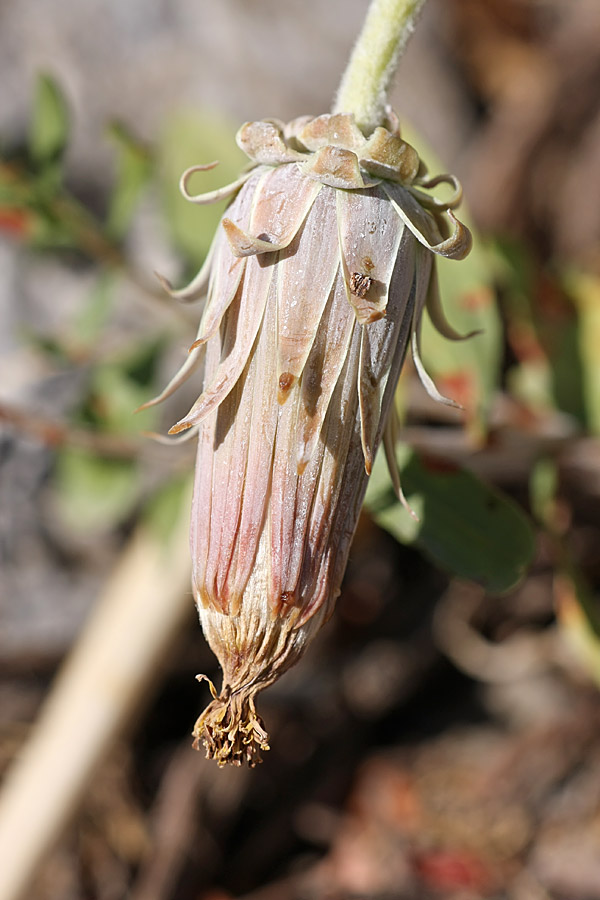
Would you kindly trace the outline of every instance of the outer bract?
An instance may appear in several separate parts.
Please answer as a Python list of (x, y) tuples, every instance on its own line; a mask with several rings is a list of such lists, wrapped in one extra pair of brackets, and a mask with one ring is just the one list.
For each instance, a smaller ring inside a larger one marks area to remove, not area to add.
[[(269, 739), (255, 708), (255, 695), (291, 667), (331, 612), (339, 591), (373, 459), (382, 436), (397, 492), (402, 496), (393, 454), (395, 423), (390, 404), (408, 345), (429, 394), (444, 402), (421, 364), (418, 337), (421, 313), (426, 303), (437, 327), (450, 338), (458, 337), (442, 317), (434, 270), (434, 253), (461, 259), (470, 249), (470, 232), (450, 212), (460, 199), (460, 187), (450, 175), (429, 180), (415, 150), (401, 139), (394, 114), (366, 140), (349, 114), (297, 119), (288, 125), (273, 121), (247, 123), (238, 134), (238, 143), (254, 164), (235, 184), (214, 193), (191, 197), (186, 187), (193, 168), (181, 178), (186, 198), (197, 203), (235, 196), (219, 226), (208, 261), (188, 289), (170, 292), (181, 299), (196, 299), (207, 293), (198, 336), (182, 369), (154, 403), (163, 399), (194, 373), (202, 387), (197, 402), (170, 433), (191, 429), (199, 434), (191, 533), (195, 595), (204, 632), (223, 669), (223, 686), (195, 725), (194, 736), (219, 763), (257, 763)], [(454, 187), (454, 198), (443, 204), (425, 191), (443, 181)]]

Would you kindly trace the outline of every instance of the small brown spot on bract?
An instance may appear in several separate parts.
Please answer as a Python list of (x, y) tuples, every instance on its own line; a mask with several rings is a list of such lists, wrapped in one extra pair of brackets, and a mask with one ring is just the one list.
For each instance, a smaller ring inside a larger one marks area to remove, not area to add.
[(367, 275), (357, 272), (351, 273), (350, 282), (350, 289), (351, 293), (360, 298), (365, 298), (372, 284), (373, 279)]
[(289, 372), (284, 372), (279, 376), (278, 385), (278, 401), (280, 404), (284, 403), (294, 383), (295, 379), (294, 375)]
[(365, 256), (362, 261), (362, 265), (365, 272), (370, 273), (374, 269), (375, 265), (370, 256)]
[(284, 391), (288, 391), (292, 385), (294, 380), (294, 376), (289, 372), (285, 372), (280, 375), (279, 380), (279, 386), (280, 390)]

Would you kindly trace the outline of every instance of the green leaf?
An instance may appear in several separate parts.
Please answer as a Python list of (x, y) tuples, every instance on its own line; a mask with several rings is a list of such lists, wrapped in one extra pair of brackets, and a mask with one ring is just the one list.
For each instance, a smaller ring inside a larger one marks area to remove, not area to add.
[[(107, 530), (124, 521), (134, 510), (140, 500), (142, 491), (141, 470), (136, 460), (126, 460), (101, 457), (89, 451), (68, 447), (58, 452), (55, 476), (59, 513), (68, 527), (94, 532)], [(142, 344), (112, 360), (101, 363), (91, 371), (88, 394), (75, 418), (76, 423), (103, 433), (130, 435), (154, 427), (157, 411), (149, 408), (134, 416), (135, 409), (148, 398), (158, 359), (163, 343), (161, 339)]]
[(107, 234), (114, 239), (120, 239), (124, 237), (130, 224), (142, 192), (153, 174), (153, 160), (149, 150), (128, 131), (127, 127), (120, 123), (114, 122), (109, 129), (109, 135), (114, 141), (117, 151), (117, 174), (109, 204), (106, 226)]
[(578, 326), (575, 339), (579, 365), (585, 422), (589, 430), (594, 434), (600, 434), (600, 356), (598, 352), (600, 345), (600, 279), (595, 275), (573, 270), (566, 274), (565, 284), (578, 312)]
[(465, 470), (419, 456), (403, 445), (398, 447), (397, 456), (403, 488), (409, 503), (420, 519), (416, 522), (395, 498), (383, 454), (378, 454), (367, 492), (366, 505), (377, 522), (403, 543), (417, 545), (444, 569), (455, 575), (478, 582), (491, 592), (501, 593), (513, 588), (525, 573), (534, 553), (534, 535), (528, 519), (512, 501)]
[(226, 206), (225, 201), (209, 206), (201, 206), (185, 200), (179, 191), (179, 181), (183, 171), (193, 165), (209, 163), (218, 159), (220, 163), (216, 168), (197, 175), (191, 182), (194, 191), (205, 192), (223, 186), (236, 179), (248, 160), (235, 144), (235, 126), (212, 113), (188, 113), (180, 112), (168, 122), (159, 140), (157, 151), (160, 186), (166, 216), (173, 239), (178, 247), (185, 255), (191, 267), (198, 267), (206, 256), (220, 218)]
[(543, 415), (558, 409), (592, 430), (600, 427), (600, 406), (598, 400), (599, 368), (597, 362), (597, 344), (599, 328), (597, 310), (597, 291), (592, 287), (594, 279), (572, 273), (565, 278), (565, 286), (538, 265), (522, 245), (504, 240), (496, 245), (506, 318), (510, 325), (507, 334), (516, 362), (508, 372), (507, 383), (511, 393), (536, 413)]
[[(480, 333), (462, 342), (449, 341), (437, 332), (426, 314), (423, 320), (423, 357), (426, 366), (441, 392), (455, 399), (464, 406), (467, 426), (475, 438), (483, 436), (493, 397), (499, 385), (502, 350), (502, 328), (492, 286), (493, 271), (488, 252), (481, 239), (475, 234), (473, 250), (465, 260), (457, 261), (444, 258), (437, 260), (441, 297), (447, 317), (455, 329), (464, 335), (477, 329)], [(462, 221), (469, 216), (460, 215)]]
[(556, 533), (556, 497), (558, 481), (558, 470), (555, 461), (550, 458), (541, 458), (534, 464), (529, 481), (530, 506), (535, 519), (552, 533)]
[(163, 345), (162, 340), (152, 340), (141, 345), (137, 345), (127, 353), (115, 359), (102, 363), (92, 373), (89, 396), (85, 407), (82, 412), (83, 421), (110, 433), (137, 434), (141, 431), (152, 429), (158, 414), (155, 408), (146, 409), (134, 415), (136, 409), (152, 396), (157, 365)]
[(191, 499), (192, 480), (189, 474), (174, 477), (156, 491), (145, 506), (144, 515), (146, 523), (162, 542), (167, 542), (175, 525), (179, 519), (183, 503), (189, 506)]
[(35, 91), (29, 141), (29, 149), (32, 160), (41, 168), (60, 161), (68, 140), (70, 120), (68, 107), (63, 94), (56, 81), (50, 75), (40, 74), (37, 80)]
[(557, 617), (568, 643), (597, 686), (600, 687), (600, 603), (597, 596), (593, 594), (578, 573), (571, 571), (562, 571), (555, 579), (555, 593)]
[(553, 581), (555, 605), (557, 618), (567, 642), (592, 679), (600, 686), (600, 604), (598, 596), (592, 589), (573, 555), (563, 521), (557, 506), (558, 470), (555, 462), (550, 459), (541, 459), (536, 463), (530, 478), (530, 493), (533, 512), (546, 529), (557, 563)]
[(135, 463), (130, 461), (102, 458), (80, 449), (64, 448), (57, 455), (55, 477), (58, 512), (67, 528), (85, 532), (101, 532), (112, 528), (122, 522), (131, 514), (139, 500), (141, 488), (141, 477)]
[(100, 273), (89, 294), (83, 308), (73, 323), (73, 333), (70, 339), (86, 348), (91, 347), (101, 334), (108, 320), (112, 306), (116, 281), (115, 273), (109, 269)]

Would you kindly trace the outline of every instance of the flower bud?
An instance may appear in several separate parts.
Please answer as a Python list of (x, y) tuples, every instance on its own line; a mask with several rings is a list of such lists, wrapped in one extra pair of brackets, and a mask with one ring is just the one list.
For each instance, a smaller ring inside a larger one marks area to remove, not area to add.
[[(470, 232), (450, 212), (460, 199), (460, 187), (450, 175), (429, 180), (415, 150), (401, 139), (394, 115), (366, 139), (349, 114), (299, 118), (287, 125), (271, 120), (243, 125), (236, 140), (254, 164), (236, 183), (211, 194), (192, 196), (188, 191), (189, 169), (182, 178), (183, 194), (194, 203), (207, 203), (228, 195), (234, 197), (219, 226), (206, 264), (188, 288), (170, 293), (184, 300), (207, 294), (197, 338), (182, 369), (154, 403), (166, 397), (195, 372), (201, 387), (197, 401), (169, 433), (197, 432), (198, 449), (191, 529), (194, 592), (204, 632), (223, 669), (223, 686), (195, 725), (195, 737), (219, 763), (254, 764), (268, 747), (267, 734), (255, 707), (256, 694), (275, 680), (297, 660), (331, 612), (338, 594), (374, 456), (382, 437), (396, 490), (401, 493), (393, 450), (395, 422), (389, 415), (399, 373), (409, 344), (424, 386), (435, 399), (452, 404), (437, 391), (419, 359), (419, 320), (426, 304), (437, 327), (449, 337), (457, 337), (442, 315), (434, 271), (434, 254), (462, 259), (470, 249)], [(455, 197), (443, 204), (425, 191), (443, 181), (455, 187)]]

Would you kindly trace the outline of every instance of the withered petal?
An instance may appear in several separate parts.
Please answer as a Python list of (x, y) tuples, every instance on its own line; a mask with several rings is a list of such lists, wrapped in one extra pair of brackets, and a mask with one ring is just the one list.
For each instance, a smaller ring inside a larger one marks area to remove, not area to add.
[(232, 264), (229, 254), (222, 253), (223, 259), (222, 264), (213, 269), (214, 279), (210, 292), (207, 305), (201, 322), (200, 333), (190, 348), (190, 352), (208, 341), (218, 329), (225, 313), (235, 298), (242, 278), (246, 261), (245, 258), (235, 258)]
[(302, 158), (302, 154), (286, 145), (283, 134), (283, 125), (276, 120), (260, 120), (262, 121), (247, 122), (240, 128), (236, 136), (236, 141), (241, 150), (252, 159), (261, 164), (275, 166), (296, 161)]
[[(338, 382), (332, 396), (317, 453), (309, 465), (315, 465), (314, 459), (320, 459), (317, 484), (312, 487), (310, 481), (305, 483), (305, 490), (310, 489), (310, 518), (308, 524), (300, 578), (302, 593), (298, 627), (309, 623), (315, 615), (329, 616), (338, 595), (341, 578), (367, 482), (359, 434), (357, 385), (360, 351), (361, 326), (354, 322), (352, 338)], [(343, 558), (344, 566), (338, 566), (337, 557)]]
[(248, 232), (240, 228), (228, 218), (222, 219), (222, 226), (234, 255), (239, 258), (258, 255), (265, 253), (278, 251), (285, 248), (288, 244), (286, 241), (279, 243), (273, 240), (262, 239), (255, 237)]
[(218, 412), (212, 463), (215, 481), (210, 522), (205, 525), (207, 553), (205, 583), (214, 598), (213, 606), (217, 604), (231, 615), (237, 615), (245, 587), (255, 562), (259, 538), (264, 522), (264, 512), (269, 493), (270, 463), (278, 415), (274, 396), (275, 352), (275, 287), (272, 283), (262, 327), (247, 366), (235, 388), (220, 407)]
[(310, 179), (315, 179), (319, 182), (334, 188), (349, 190), (363, 189), (377, 184), (379, 180), (365, 180), (361, 172), (356, 154), (352, 151), (340, 147), (324, 146), (309, 157), (300, 167), (302, 173)]
[(168, 433), (175, 434), (200, 422), (221, 403), (234, 387), (245, 366), (262, 320), (270, 284), (272, 278), (275, 259), (274, 255), (263, 266), (253, 259), (246, 265), (242, 283), (233, 302), (230, 307), (224, 344), (223, 359), (215, 373), (213, 378), (186, 416), (174, 425)]
[(261, 533), (263, 528), (268, 504), (271, 478), (272, 456), (279, 413), (278, 406), (274, 401), (275, 386), (276, 334), (275, 320), (276, 316), (276, 305), (273, 301), (267, 307), (264, 324), (255, 353), (256, 363), (253, 386), (253, 400), (251, 420), (247, 425), (250, 436), (240, 519), (237, 537), (238, 552), (229, 571), (230, 596), (241, 599), (255, 562)]
[(465, 334), (456, 331), (447, 318), (441, 302), (439, 287), (439, 282), (436, 265), (432, 267), (426, 302), (426, 308), (432, 323), (438, 332), (448, 340), (457, 341), (464, 341), (481, 333), (481, 329), (475, 329)]
[(160, 273), (155, 271), (155, 275), (159, 281), (162, 287), (171, 298), (181, 301), (188, 302), (193, 302), (203, 297), (206, 293), (211, 273), (215, 247), (218, 241), (218, 231), (212, 241), (207, 255), (199, 271), (190, 283), (183, 288), (179, 289), (175, 289), (170, 281)]
[(431, 399), (444, 405), (459, 409), (463, 409), (462, 405), (456, 401), (441, 394), (437, 388), (433, 380), (426, 370), (421, 358), (420, 343), (420, 323), (415, 321), (411, 342), (412, 355), (414, 364), (420, 380)]
[(261, 253), (284, 249), (293, 240), (322, 186), (303, 177), (296, 166), (282, 166), (265, 173), (258, 183), (254, 195), (251, 218), (248, 231), (238, 227), (226, 217), (222, 223), (235, 256), (257, 255)]
[(372, 175), (405, 184), (413, 182), (419, 170), (420, 161), (416, 150), (397, 135), (392, 134), (386, 129), (378, 126), (359, 152), (360, 165)]
[(416, 291), (418, 298), (413, 315), (413, 324), (411, 340), (412, 358), (420, 380), (428, 395), (435, 401), (454, 408), (463, 409), (461, 405), (452, 399), (446, 397), (439, 392), (433, 380), (424, 367), (421, 356), (421, 337), (422, 315), (431, 284), (431, 269), (435, 267), (431, 255), (421, 246), (417, 246), (417, 263), (415, 267), (415, 275)]
[[(205, 575), (211, 523), (214, 480), (214, 456), (217, 409), (213, 411), (197, 428), (199, 437), (196, 461), (190, 532), (190, 541), (193, 569), (194, 594), (199, 607), (206, 607), (219, 600), (207, 594)], [(213, 381), (221, 358), (221, 338), (217, 333), (205, 346), (205, 365), (203, 383), (203, 388)]]
[(397, 213), (419, 241), (432, 252), (442, 256), (454, 259), (463, 259), (471, 249), (472, 241), (469, 229), (458, 221), (450, 209), (447, 214), (454, 226), (453, 234), (447, 239), (442, 239), (433, 216), (421, 207), (410, 191), (400, 186), (388, 183), (383, 185), (385, 191), (389, 197)]
[(151, 431), (145, 431), (141, 434), (165, 446), (173, 446), (185, 443), (197, 437), (198, 425), (176, 436), (170, 436)]
[(272, 459), (272, 475), (269, 516), (269, 533), (270, 537), (268, 575), (268, 601), (273, 614), (280, 614), (285, 606), (296, 607), (299, 600), (296, 592), (299, 576), (309, 507), (306, 494), (315, 483), (320, 460), (314, 459), (309, 467), (302, 475), (298, 475), (293, 442), (300, 395), (300, 384), (296, 381), (291, 388), (286, 403), (279, 407), (279, 418)]
[(326, 114), (310, 119), (297, 134), (297, 139), (310, 151), (315, 151), (327, 146), (341, 147), (348, 150), (359, 151), (365, 143), (366, 139), (356, 124), (352, 114)]
[[(229, 246), (225, 241), (223, 232), (221, 228), (217, 229), (206, 258), (199, 272), (187, 286), (177, 290), (173, 289), (171, 283), (160, 274), (156, 273), (163, 287), (174, 299), (192, 302), (205, 294), (208, 286), (209, 295), (212, 294), (211, 284), (215, 281), (215, 264), (219, 272), (223, 265), (223, 255), (225, 248), (230, 253)], [(242, 228), (248, 226), (254, 189), (260, 178), (263, 170), (255, 169), (249, 175), (241, 189), (231, 204), (228, 210), (229, 218)]]
[(183, 173), (180, 179), (180, 190), (185, 199), (193, 203), (201, 205), (211, 204), (231, 196), (237, 192), (248, 180), (254, 174), (254, 170), (247, 171), (232, 183), (212, 191), (195, 195), (189, 193), (187, 186), (190, 178), (195, 173), (209, 170), (218, 165), (218, 161), (204, 165), (196, 165), (189, 168)]
[(339, 265), (337, 232), (335, 210), (335, 195), (331, 188), (324, 187), (317, 196), (303, 224), (292, 242), (284, 252), (280, 253), (277, 268), (277, 288), (278, 376), (280, 388), (280, 402), (285, 401), (294, 380), (300, 377), (314, 341), (319, 323), (331, 292)]
[[(229, 572), (233, 557), (236, 552), (236, 537), (239, 526), (247, 467), (248, 451), (251, 436), (250, 432), (252, 393), (247, 382), (249, 370), (253, 368), (254, 362), (250, 361), (233, 389), (220, 405), (218, 410), (212, 461), (214, 484), (210, 523), (207, 529), (205, 588), (214, 608), (220, 608), (230, 615), (236, 615), (241, 597), (234, 597), (230, 592)], [(199, 509), (196, 514), (203, 515)]]
[[(414, 184), (409, 186), (409, 190), (422, 206), (428, 209), (443, 211), (456, 208), (461, 203), (463, 193), (461, 184), (458, 178), (452, 174), (444, 173), (432, 178), (421, 178)], [(453, 192), (449, 198), (441, 200), (418, 189), (418, 188), (431, 189), (440, 184), (448, 184), (452, 186)]]
[(182, 365), (163, 390), (155, 397), (141, 405), (136, 412), (152, 407), (159, 404), (169, 397), (196, 372), (202, 362), (203, 356), (201, 347), (188, 353), (187, 357)]
[(301, 388), (301, 397), (296, 428), (297, 432), (297, 464), (299, 473), (303, 472), (314, 453), (323, 427), (333, 392), (340, 377), (348, 354), (353, 330), (356, 320), (353, 312), (347, 301), (345, 283), (339, 272), (329, 301), (317, 330), (317, 335), (304, 369)]
[(404, 229), (396, 264), (389, 290), (388, 313), (385, 318), (364, 326), (361, 340), (358, 388), (362, 447), (366, 472), (370, 473), (376, 448), (381, 434), (384, 397), (390, 380), (395, 385), (406, 350), (415, 310), (423, 303), (427, 282), (420, 283), (415, 275), (416, 242), (408, 230)]
[(383, 385), (379, 383), (370, 365), (369, 330), (363, 326), (361, 337), (361, 342), (358, 389), (360, 409), (361, 431), (361, 438), (366, 474), (370, 476), (374, 457), (374, 448), (379, 421), (380, 403)]
[(420, 521), (418, 516), (409, 503), (402, 488), (396, 455), (396, 450), (398, 439), (399, 426), (398, 415), (394, 403), (392, 403), (387, 424), (384, 429), (382, 441), (386, 458), (387, 465), (395, 495), (401, 504), (415, 521)]
[[(395, 267), (400, 244), (405, 227), (393, 212), (388, 201), (379, 187), (365, 192), (337, 192), (337, 214), (341, 263), (349, 301), (354, 309), (358, 321), (362, 324), (371, 323), (385, 315), (391, 277)], [(364, 296), (354, 293), (350, 282), (354, 273), (366, 276), (370, 279), (370, 286)]]

